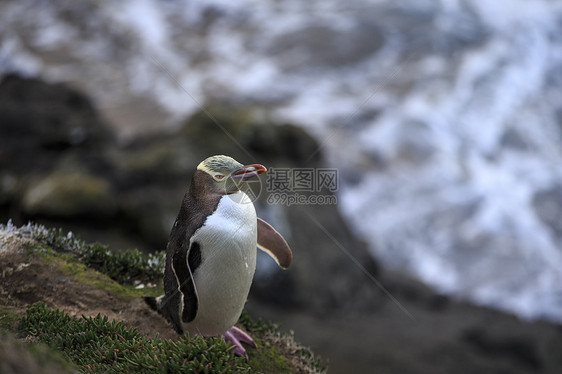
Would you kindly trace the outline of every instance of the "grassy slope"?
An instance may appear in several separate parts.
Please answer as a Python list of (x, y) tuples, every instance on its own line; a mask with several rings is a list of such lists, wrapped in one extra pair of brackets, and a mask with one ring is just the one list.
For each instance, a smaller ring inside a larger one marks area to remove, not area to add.
[[(298, 345), (290, 335), (281, 335), (274, 324), (253, 321), (245, 312), (239, 324), (251, 333), (259, 344), (257, 349), (248, 349), (250, 361), (234, 356), (229, 345), (219, 338), (166, 338), (166, 334), (151, 336), (130, 325), (144, 326), (161, 317), (148, 311), (126, 310), (145, 294), (159, 295), (163, 291), (160, 287), (164, 254), (146, 255), (135, 250), (115, 253), (100, 244), (87, 244), (69, 234), (34, 226), (19, 229), (9, 226), (0, 228), (0, 241), (9, 242), (11, 252), (23, 257), (19, 260), (0, 254), (0, 261), (4, 260), (7, 269), (12, 269), (6, 280), (7, 287), (23, 283), (17, 276), (24, 274), (38, 281), (37, 287), (50, 287), (44, 302), (34, 303), (30, 301), (43, 301), (36, 291), (31, 299), (24, 290), (15, 291), (7, 297), (0, 296), (0, 329), (46, 345), (52, 349), (62, 353), (62, 357), (81, 371), (106, 372), (140, 371), (147, 372), (248, 372), (281, 373), (301, 372), (306, 373), (321, 372), (325, 370), (321, 363), (309, 350)], [(87, 295), (78, 302), (89, 316), (73, 316), (58, 309), (65, 299)], [(110, 318), (103, 314), (90, 315), (100, 308), (87, 309), (92, 299), (98, 304), (110, 299)], [(130, 315), (139, 316), (141, 322), (133, 323), (133, 318), (127, 319)], [(140, 289), (133, 285), (140, 283), (148, 285)], [(52, 279), (57, 281), (53, 286), (48, 282)]]

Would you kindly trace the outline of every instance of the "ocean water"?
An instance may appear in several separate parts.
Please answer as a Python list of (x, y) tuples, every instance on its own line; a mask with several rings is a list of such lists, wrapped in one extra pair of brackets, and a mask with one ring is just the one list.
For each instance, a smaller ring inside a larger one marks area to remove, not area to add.
[[(257, 104), (266, 108), (275, 120), (295, 122), (307, 128), (317, 139), (330, 164), (340, 169), (339, 206), (356, 233), (368, 242), (373, 253), (384, 265), (411, 273), (442, 292), (516, 313), (525, 318), (562, 319), (562, 2), (543, 0), (447, 0), (265, 1), (175, 1), (133, 0), (111, 3), (61, 1), (56, 3), (27, 0), (0, 3), (0, 72), (16, 71), (49, 80), (69, 82), (85, 89), (113, 121), (124, 140), (149, 131), (173, 131), (185, 117), (210, 100)], [(120, 114), (148, 101), (159, 108), (159, 117), (127, 117)]]

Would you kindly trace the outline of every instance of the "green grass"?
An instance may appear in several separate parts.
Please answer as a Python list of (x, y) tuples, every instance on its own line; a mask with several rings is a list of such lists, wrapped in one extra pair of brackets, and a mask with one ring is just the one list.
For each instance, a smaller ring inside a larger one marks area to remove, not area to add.
[[(219, 337), (204, 338), (199, 336), (181, 338), (175, 342), (169, 339), (149, 338), (119, 321), (109, 321), (106, 316), (84, 317), (78, 318), (72, 317), (59, 310), (49, 308), (40, 302), (27, 307), (26, 314), (20, 320), (18, 329), (21, 335), (44, 344), (51, 349), (62, 353), (63, 357), (83, 372), (102, 373), (140, 372), (151, 373), (290, 373), (294, 372), (295, 362), (319, 372), (325, 371), (325, 366), (307, 349), (296, 345), (290, 336), (280, 334), (272, 324), (253, 320), (246, 314), (243, 319), (250, 324), (245, 327), (263, 338), (254, 337), (259, 349), (248, 349), (249, 361), (234, 355), (231, 346)], [(280, 352), (282, 346), (291, 346), (295, 354), (291, 361)], [(275, 335), (273, 341), (267, 338)]]
[(21, 319), (19, 327), (23, 334), (34, 337), (51, 348), (59, 351), (82, 371), (101, 373), (141, 372), (150, 373), (164, 373), (168, 372), (181, 373), (249, 373), (251, 369), (244, 359), (233, 355), (231, 346), (219, 338), (207, 338), (197, 337), (180, 339), (176, 342), (158, 337), (151, 339), (141, 334), (134, 328), (129, 328), (121, 321), (110, 321), (104, 316), (74, 318), (60, 311), (48, 308), (41, 302), (28, 307), (26, 315)]
[[(48, 264), (53, 266), (65, 275), (71, 277), (78, 283), (89, 285), (100, 290), (107, 291), (119, 298), (123, 300), (130, 300), (141, 297), (145, 295), (158, 296), (164, 293), (162, 287), (148, 287), (137, 289), (128, 282), (119, 283), (118, 281), (112, 278), (107, 274), (94, 270), (89, 266), (79, 261), (80, 259), (66, 253), (60, 253), (43, 244), (36, 244), (30, 246), (28, 250), (30, 254), (39, 256)], [(110, 258), (114, 252), (110, 252), (106, 255)]]
[(16, 325), (18, 320), (22, 316), (16, 312), (15, 312), (10, 308), (4, 306), (0, 306), (0, 333), (4, 331), (12, 331)]
[(165, 252), (161, 251), (153, 253), (144, 253), (136, 249), (130, 249), (120, 252), (111, 251), (108, 246), (98, 243), (86, 243), (70, 233), (66, 234), (60, 229), (47, 229), (42, 226), (35, 225), (31, 227), (33, 238), (38, 242), (47, 246), (60, 253), (70, 254), (77, 257), (80, 261), (89, 267), (109, 276), (112, 279), (123, 284), (131, 284), (135, 281), (146, 282), (158, 282), (162, 280), (165, 261)]
[(273, 346), (265, 342), (264, 340), (255, 338), (256, 344), (260, 347), (259, 354), (249, 354), (249, 364), (251, 367), (260, 368), (260, 371), (266, 373), (285, 373), (289, 374), (292, 373), (292, 368), (287, 358), (281, 355), (279, 351)]
[(263, 334), (273, 332), (279, 332), (279, 325), (269, 321), (263, 321), (261, 318), (257, 320), (253, 319), (244, 309), (239, 319), (239, 323), (243, 325), (250, 332)]

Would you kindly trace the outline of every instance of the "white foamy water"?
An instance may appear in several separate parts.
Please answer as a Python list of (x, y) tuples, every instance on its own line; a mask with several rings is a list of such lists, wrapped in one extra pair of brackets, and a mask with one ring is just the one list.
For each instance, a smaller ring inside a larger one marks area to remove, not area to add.
[(339, 1), (173, 1), (133, 0), (112, 4), (60, 2), (58, 9), (49, 3), (27, 0), (0, 4), (0, 70), (15, 71), (56, 81), (79, 82), (107, 113), (140, 97), (158, 104), (166, 114), (162, 122), (135, 121), (116, 124), (125, 135), (173, 127), (209, 99), (257, 103), (271, 108), (274, 117), (306, 126), (318, 139), (331, 165), (341, 168), (340, 207), (356, 232), (368, 241), (375, 256), (388, 266), (408, 271), (442, 291), (507, 310), (529, 318), (546, 318), (562, 321), (562, 229), (555, 217), (562, 217), (562, 4), (554, 1), (483, 0)]

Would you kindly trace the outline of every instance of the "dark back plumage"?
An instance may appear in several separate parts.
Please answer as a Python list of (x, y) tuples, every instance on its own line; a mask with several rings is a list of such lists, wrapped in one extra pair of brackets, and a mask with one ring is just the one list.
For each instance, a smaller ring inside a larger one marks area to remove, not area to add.
[[(212, 191), (210, 187), (214, 181), (209, 174), (201, 170), (196, 170), (189, 189), (185, 195), (179, 212), (171, 232), (166, 252), (166, 263), (164, 277), (164, 287), (165, 295), (157, 303), (149, 297), (144, 298), (147, 304), (158, 311), (169, 321), (176, 332), (183, 334), (181, 322), (187, 323), (195, 318), (197, 311), (197, 296), (192, 276), (196, 271), (201, 262), (201, 255), (198, 243), (190, 243), (190, 239), (196, 231), (204, 224), (207, 217), (215, 211), (222, 196)], [(183, 297), (183, 310), (181, 310)], [(155, 309), (153, 304), (158, 304)]]

